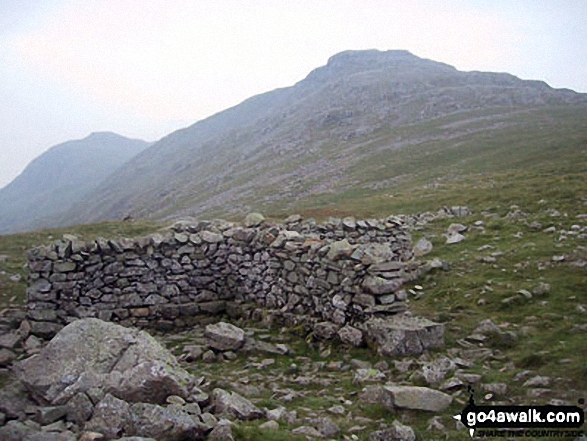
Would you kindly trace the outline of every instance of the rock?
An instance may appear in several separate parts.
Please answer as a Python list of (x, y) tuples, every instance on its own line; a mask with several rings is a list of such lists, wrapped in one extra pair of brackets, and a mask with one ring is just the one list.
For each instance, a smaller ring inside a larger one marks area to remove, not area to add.
[(529, 388), (533, 388), (540, 387), (538, 388), (546, 387), (550, 386), (551, 380), (551, 378), (546, 376), (536, 376), (534, 377), (529, 379), (523, 383), (522, 387)]
[(323, 438), (324, 436), (316, 429), (310, 426), (301, 426), (296, 428), (290, 432), (294, 435), (298, 435), (307, 437), (312, 438)]
[(541, 296), (547, 294), (551, 291), (551, 285), (547, 283), (541, 282), (539, 282), (539, 283), (532, 291), (533, 294), (537, 296)]
[(416, 436), (412, 428), (406, 425), (404, 425), (395, 420), (392, 424), (392, 428), (376, 431), (371, 433), (369, 437), (369, 441), (416, 441)]
[(362, 287), (370, 293), (376, 295), (390, 294), (396, 291), (401, 287), (403, 283), (402, 279), (394, 279), (390, 280), (377, 276), (367, 276), (363, 282)]
[(4, 349), (0, 349), (0, 367), (5, 367), (9, 365), (14, 361), (16, 357), (15, 353), (7, 349), (2, 348)]
[(432, 244), (428, 239), (424, 238), (420, 238), (413, 248), (413, 252), (415, 257), (420, 257), (425, 255), (429, 253), (433, 250), (433, 246)]
[(331, 418), (323, 417), (312, 420), (312, 423), (320, 433), (323, 437), (331, 439), (332, 438), (336, 438), (340, 434), (340, 430), (339, 426), (334, 423)]
[(359, 252), (361, 262), (366, 265), (380, 264), (391, 261), (394, 256), (394, 253), (390, 245), (386, 243), (381, 244), (379, 243), (370, 243), (368, 244), (361, 244), (352, 255), (353, 259)]
[(365, 338), (373, 343), (377, 346), (378, 353), (383, 356), (394, 356), (417, 355), (421, 354), (424, 350), (444, 347), (444, 325), (432, 322), (426, 319), (406, 316), (396, 316), (388, 319), (373, 318), (369, 319), (364, 325), (365, 331)]
[(183, 348), (184, 354), (184, 359), (188, 362), (193, 362), (199, 359), (205, 351), (201, 345), (187, 345)]
[(427, 432), (432, 430), (444, 432), (446, 431), (446, 428), (442, 423), (439, 416), (435, 416), (428, 420)]
[(260, 429), (263, 430), (275, 431), (279, 429), (279, 423), (276, 422), (278, 421), (271, 420), (264, 423), (259, 426)]
[(214, 244), (223, 241), (224, 239), (223, 235), (221, 234), (208, 231), (202, 231), (200, 234), (201, 239), (205, 242)]
[(451, 235), (457, 233), (462, 233), (466, 231), (467, 231), (467, 227), (465, 225), (458, 223), (451, 223), (447, 229), (447, 235)]
[(24, 419), (26, 416), (26, 410), (35, 404), (30, 400), (29, 395), (24, 387), (20, 382), (15, 381), (4, 385), (0, 389), (0, 411), (4, 414), (6, 419)]
[(12, 331), (2, 335), (0, 335), (0, 347), (8, 349), (14, 349), (20, 347), (23, 341), (23, 336), (20, 332), (16, 331)]
[(4, 427), (0, 427), (0, 439), (3, 441), (22, 441), (27, 434), (33, 434), (34, 430), (20, 421), (13, 420), (8, 422)]
[(36, 421), (43, 426), (51, 424), (63, 417), (64, 417), (67, 411), (67, 406), (49, 406), (47, 407), (38, 407), (36, 415)]
[(130, 408), (132, 416), (133, 426), (135, 435), (154, 438), (158, 440), (178, 441), (187, 440), (199, 440), (204, 439), (205, 435), (208, 430), (208, 426), (202, 423), (197, 416), (192, 415), (185, 411), (178, 405), (170, 405), (165, 407), (154, 404), (146, 403), (135, 403)]
[(77, 437), (71, 432), (58, 433), (46, 432), (37, 432), (35, 433), (30, 433), (23, 438), (23, 441), (76, 441)]
[(385, 380), (385, 375), (380, 371), (376, 369), (370, 368), (365, 369), (357, 369), (353, 380), (353, 384), (357, 385), (366, 382), (379, 382)]
[(432, 389), (424, 387), (412, 386), (393, 386), (388, 385), (384, 386), (378, 386), (377, 399), (383, 406), (391, 409), (398, 408), (436, 412), (442, 412), (451, 404), (452, 400), (451, 396), (442, 392)]
[(152, 337), (144, 331), (125, 328), (119, 325), (93, 318), (76, 320), (66, 327), (36, 355), (14, 365), (14, 371), (17, 377), (38, 401), (54, 404), (64, 404), (76, 394), (94, 388), (104, 389), (116, 397), (131, 402), (147, 402), (164, 403), (167, 396), (178, 395), (187, 398), (189, 384), (193, 381), (193, 377), (180, 367), (175, 358)]
[(446, 245), (447, 244), (456, 244), (461, 242), (465, 240), (465, 236), (459, 233), (454, 233), (447, 235)]
[(83, 424), (91, 418), (94, 410), (94, 406), (92, 402), (88, 396), (84, 393), (77, 393), (67, 404), (67, 410), (66, 419), (79, 425), (79, 426), (83, 426)]
[(212, 403), (214, 406), (216, 415), (217, 414), (223, 415), (229, 418), (235, 418), (241, 420), (253, 420), (262, 418), (265, 414), (254, 405), (250, 401), (234, 392), (228, 392), (218, 388), (213, 390), (211, 397)]
[(96, 432), (87, 431), (80, 434), (79, 441), (91, 441), (100, 440), (104, 439), (104, 435), (100, 433)]
[(328, 252), (326, 256), (328, 259), (336, 261), (344, 257), (348, 257), (354, 252), (355, 246), (350, 244), (347, 239), (342, 239), (344, 240), (337, 241), (330, 244)]
[(86, 423), (84, 427), (85, 431), (97, 432), (103, 434), (106, 439), (115, 439), (126, 434), (134, 434), (133, 420), (129, 404), (109, 394), (107, 394), (103, 400), (99, 402), (96, 406), (91, 420)]
[(340, 326), (335, 324), (331, 322), (325, 322), (319, 322), (314, 325), (313, 330), (314, 337), (320, 340), (325, 340), (327, 341), (333, 339), (339, 330)]
[(237, 350), (243, 346), (245, 341), (245, 334), (243, 330), (231, 324), (224, 322), (219, 322), (219, 323), (207, 325), (205, 329), (205, 337), (206, 335), (208, 345), (212, 348), (220, 351)]
[(212, 363), (216, 361), (217, 361), (217, 359), (216, 354), (211, 350), (209, 350), (203, 353), (202, 356), (202, 361), (206, 362), (207, 363)]
[(246, 217), (244, 223), (247, 228), (249, 228), (256, 227), (260, 225), (265, 221), (265, 217), (262, 214), (258, 213), (249, 213)]
[(455, 363), (447, 357), (440, 357), (427, 363), (423, 366), (421, 371), (422, 375), (426, 381), (430, 385), (437, 385), (445, 379), (449, 372), (454, 371), (456, 367)]
[(63, 327), (63, 326), (56, 323), (43, 321), (32, 321), (31, 324), (31, 333), (35, 335), (44, 339), (49, 339), (55, 336)]
[(360, 347), (364, 345), (364, 340), (362, 332), (358, 329), (349, 325), (346, 325), (338, 330), (337, 334), (339, 338), (343, 343), (356, 347)]
[(501, 333), (501, 329), (489, 319), (484, 319), (486, 320), (481, 321), (477, 327), (473, 332), (473, 334), (480, 334), (486, 336), (494, 335)]
[(222, 419), (218, 423), (209, 434), (206, 439), (209, 441), (235, 441), (232, 432), (232, 424), (230, 421)]

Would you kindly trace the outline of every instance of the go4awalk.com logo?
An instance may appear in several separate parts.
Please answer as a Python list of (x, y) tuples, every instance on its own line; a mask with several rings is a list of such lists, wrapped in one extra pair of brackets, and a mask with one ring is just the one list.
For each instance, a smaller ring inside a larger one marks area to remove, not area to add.
[(454, 416), (455, 419), (461, 421), (469, 430), (470, 436), (487, 437), (565, 437), (580, 437), (585, 433), (580, 429), (584, 422), (585, 417), (582, 409), (576, 406), (556, 406), (552, 405), (538, 406), (491, 406), (487, 405), (477, 406), (474, 401), (472, 389), (470, 395), (469, 403), (460, 414)]

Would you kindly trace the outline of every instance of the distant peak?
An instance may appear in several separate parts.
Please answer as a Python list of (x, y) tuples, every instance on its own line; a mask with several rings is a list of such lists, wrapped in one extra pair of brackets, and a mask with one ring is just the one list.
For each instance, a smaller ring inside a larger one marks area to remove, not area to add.
[(392, 61), (413, 60), (420, 59), (407, 50), (395, 50), (381, 51), (374, 49), (370, 50), (349, 50), (338, 53), (329, 58), (327, 65), (328, 66), (356, 61), (363, 62), (374, 59)]
[(93, 132), (86, 138), (93, 139), (97, 139), (116, 138), (122, 138), (122, 136), (117, 134), (113, 132), (104, 131), (102, 132)]

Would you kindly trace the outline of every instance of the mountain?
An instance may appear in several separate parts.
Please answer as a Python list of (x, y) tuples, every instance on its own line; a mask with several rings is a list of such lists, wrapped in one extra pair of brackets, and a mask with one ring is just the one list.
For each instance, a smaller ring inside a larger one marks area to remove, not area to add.
[(169, 135), (139, 154), (119, 169), (62, 218), (63, 223), (84, 223), (120, 217), (129, 212), (136, 217), (162, 219), (191, 215), (201, 217), (230, 216), (256, 209), (274, 213), (306, 207), (310, 209), (346, 198), (360, 199), (371, 192), (380, 192), (400, 184), (427, 185), (439, 179), (450, 179), (462, 171), (486, 172), (524, 164), (539, 156), (548, 161), (549, 153), (536, 139), (539, 134), (555, 139), (577, 127), (587, 127), (587, 95), (564, 89), (553, 89), (543, 82), (522, 80), (507, 73), (462, 72), (446, 64), (420, 58), (406, 51), (370, 51), (344, 51), (330, 58), (326, 65), (315, 70), (297, 84), (253, 97), (236, 106)]
[(31, 162), (20, 175), (4, 188), (0, 189), (0, 234), (10, 233), (59, 224), (54, 218), (62, 213), (66, 213), (82, 200), (89, 192), (93, 190), (118, 168), (147, 147), (149, 143), (139, 140), (129, 139), (113, 133), (93, 133), (84, 139), (71, 141), (54, 146)]

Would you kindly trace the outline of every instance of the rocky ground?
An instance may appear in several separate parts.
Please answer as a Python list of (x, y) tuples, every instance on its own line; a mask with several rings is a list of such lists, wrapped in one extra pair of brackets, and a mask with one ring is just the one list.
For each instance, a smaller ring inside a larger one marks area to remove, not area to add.
[[(411, 312), (446, 324), (446, 346), (415, 357), (393, 357), (381, 355), (373, 348), (348, 346), (321, 339), (321, 335), (296, 329), (215, 317), (189, 330), (154, 335), (157, 341), (170, 350), (193, 380), (193, 387), (183, 394), (170, 394), (148, 409), (131, 403), (131, 420), (148, 427), (146, 415), (163, 415), (161, 409), (176, 409), (208, 439), (269, 440), (320, 438), (343, 440), (471, 439), (463, 426), (452, 418), (466, 406), (471, 385), (477, 404), (556, 404), (583, 405), (587, 394), (587, 371), (585, 367), (585, 270), (587, 261), (585, 215), (565, 212), (541, 205), (533, 214), (514, 206), (503, 212), (424, 214), (412, 218), (417, 253), (428, 262), (429, 273), (405, 289)], [(100, 424), (81, 421), (52, 403), (33, 401), (12, 374), (14, 362), (39, 352), (45, 343), (31, 336), (22, 312), (3, 313), (0, 358), (2, 389), (0, 393), (0, 439), (99, 439)], [(90, 399), (94, 414), (101, 403), (107, 396), (99, 394)], [(237, 326), (221, 325), (219, 330), (207, 325), (223, 320)], [(163, 429), (150, 427), (151, 435)], [(111, 433), (111, 440), (125, 432)]]

